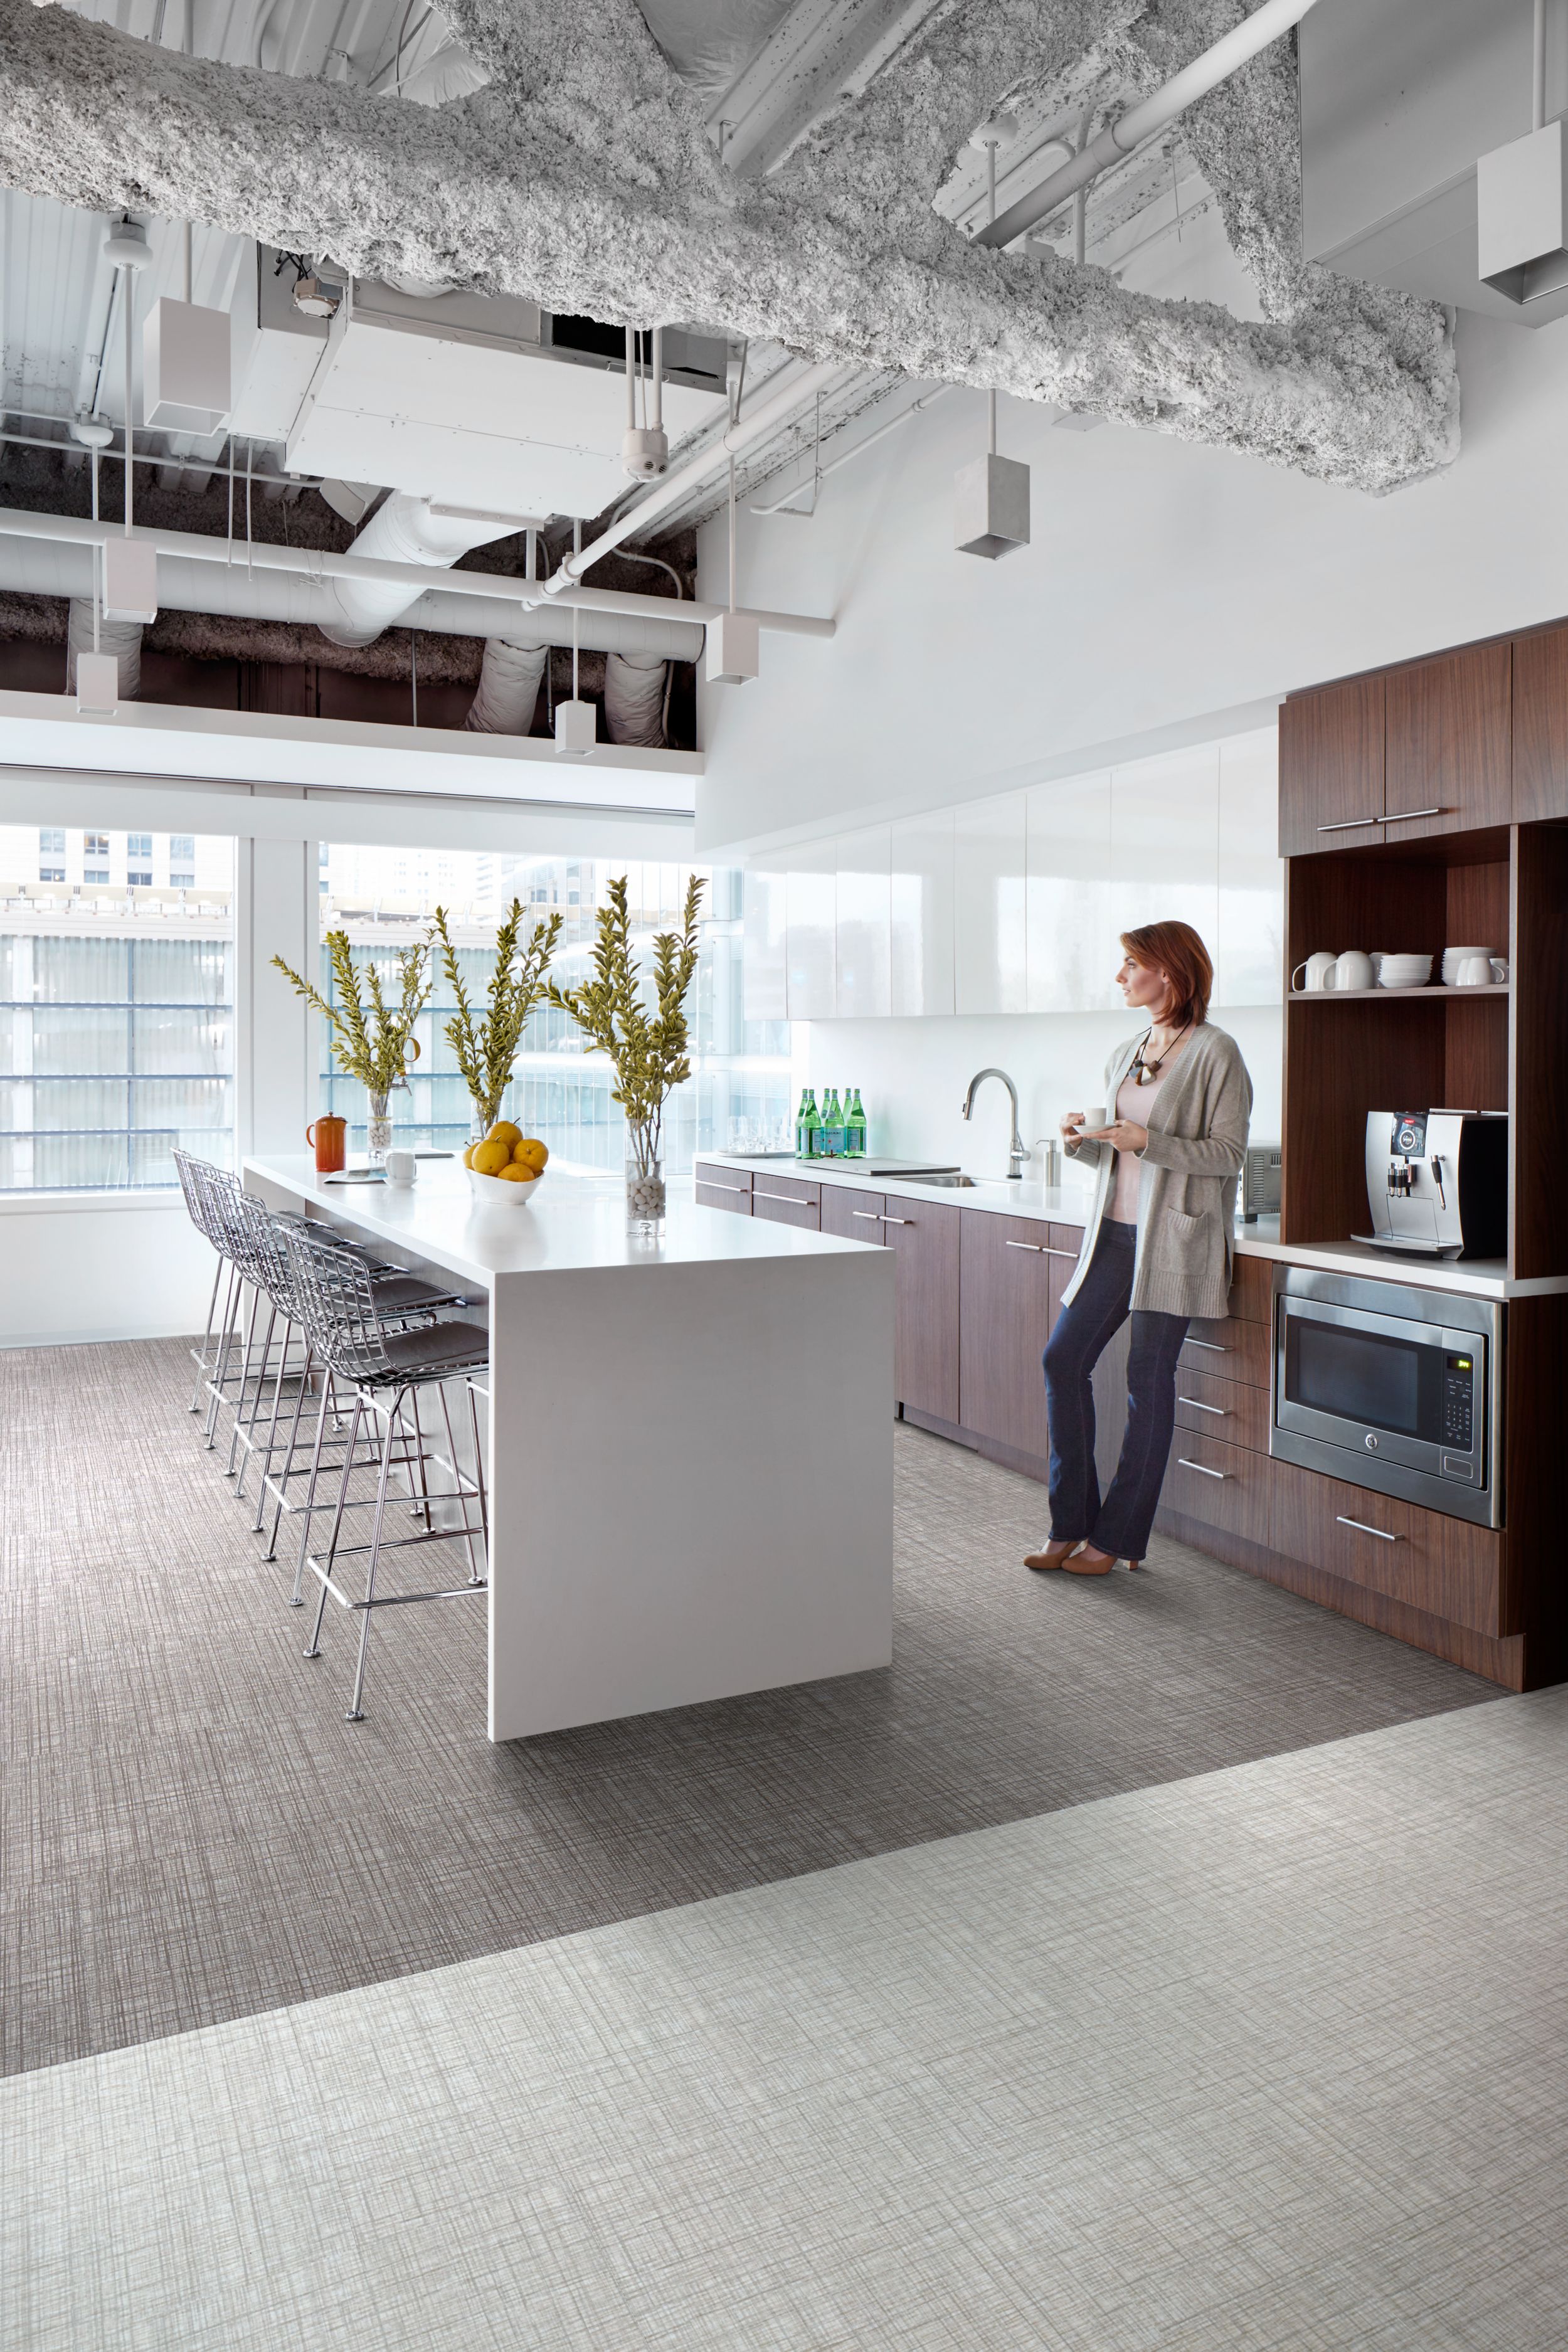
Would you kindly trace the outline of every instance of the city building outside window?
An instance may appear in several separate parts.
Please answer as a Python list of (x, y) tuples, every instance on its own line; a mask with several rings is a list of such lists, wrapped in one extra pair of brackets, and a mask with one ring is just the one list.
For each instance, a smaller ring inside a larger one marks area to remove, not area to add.
[(38, 835), (38, 880), (47, 883), (63, 883), (66, 879), (66, 836), (63, 829), (40, 828)]
[[(480, 1010), (492, 967), (496, 925), (515, 895), (531, 915), (558, 903), (564, 917), (554, 971), (568, 986), (589, 974), (595, 916), (610, 879), (626, 872), (642, 961), (651, 966), (653, 934), (677, 924), (688, 877), (694, 870), (706, 877), (701, 958), (691, 1003), (693, 1077), (674, 1097), (666, 1114), (666, 1165), (671, 1173), (688, 1172), (696, 1152), (730, 1148), (786, 1148), (791, 1142), (789, 1024), (746, 1024), (742, 1001), (740, 873), (631, 859), (563, 860), (487, 853), (405, 852), (323, 845), (321, 929), (346, 929), (357, 960), (374, 958), (391, 985), (397, 946), (426, 934), (435, 906), (445, 906), (465, 988)], [(623, 1114), (610, 1097), (614, 1076), (605, 1058), (587, 1053), (571, 1019), (546, 1007), (534, 1012), (525, 1030), (504, 1114), (550, 1146), (553, 1165), (569, 1172), (620, 1173), (625, 1158)], [(470, 1101), (442, 1027), (454, 1008), (449, 986), (437, 968), (434, 994), (417, 1031), (421, 1051), (407, 1085), (391, 1097), (394, 1126), (414, 1148), (460, 1149), (470, 1134)], [(365, 1090), (336, 1070), (325, 1035), (321, 1039), (321, 1105), (349, 1120), (351, 1152), (365, 1148)], [(323, 950), (319, 986), (333, 1001), (331, 968)]]
[[(226, 1166), (233, 1158), (233, 842), (222, 837), (182, 836), (193, 896), (132, 898), (134, 883), (109, 889), (102, 877), (111, 868), (132, 873), (124, 834), (82, 835), (79, 880), (94, 891), (32, 880), (47, 840), (65, 841), (58, 832), (0, 826), (0, 1192), (166, 1188), (176, 1182), (171, 1153), (177, 1143)], [(140, 853), (157, 871), (166, 837), (139, 835)]]

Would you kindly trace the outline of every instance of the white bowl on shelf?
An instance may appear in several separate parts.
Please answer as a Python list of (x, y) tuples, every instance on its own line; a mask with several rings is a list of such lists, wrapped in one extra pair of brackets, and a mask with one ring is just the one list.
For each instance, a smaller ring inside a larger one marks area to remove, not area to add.
[(1378, 985), (1384, 989), (1403, 989), (1426, 986), (1429, 983), (1434, 958), (1429, 954), (1385, 953), (1382, 956), (1378, 971)]
[(469, 1167), (466, 1171), (468, 1182), (478, 1201), (488, 1206), (518, 1206), (530, 1200), (542, 1181), (542, 1173), (526, 1181), (489, 1176)]

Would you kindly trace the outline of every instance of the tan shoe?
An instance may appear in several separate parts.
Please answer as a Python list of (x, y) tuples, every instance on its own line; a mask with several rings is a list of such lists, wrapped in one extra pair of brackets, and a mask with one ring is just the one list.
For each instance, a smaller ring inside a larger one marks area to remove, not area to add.
[(1024, 1566), (1036, 1572), (1062, 1569), (1081, 1544), (1081, 1538), (1060, 1541), (1052, 1539), (1042, 1549), (1025, 1556)]
[(1070, 1573), (1082, 1576), (1099, 1576), (1110, 1574), (1116, 1563), (1115, 1556), (1108, 1556), (1084, 1544), (1065, 1564)]

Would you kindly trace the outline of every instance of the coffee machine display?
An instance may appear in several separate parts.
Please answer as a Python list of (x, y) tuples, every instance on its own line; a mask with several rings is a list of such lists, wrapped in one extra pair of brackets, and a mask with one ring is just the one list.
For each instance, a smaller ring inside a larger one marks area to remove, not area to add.
[(1451, 1109), (1420, 1111), (1372, 1111), (1367, 1115), (1365, 1160), (1372, 1233), (1352, 1237), (1389, 1250), (1450, 1258), (1499, 1258), (1508, 1254), (1508, 1115)]

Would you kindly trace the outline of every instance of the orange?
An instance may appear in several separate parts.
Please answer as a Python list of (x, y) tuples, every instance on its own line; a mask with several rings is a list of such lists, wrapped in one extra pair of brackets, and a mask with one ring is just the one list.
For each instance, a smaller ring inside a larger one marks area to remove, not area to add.
[(486, 1139), (490, 1142), (504, 1144), (509, 1154), (521, 1138), (521, 1129), (510, 1121), (501, 1120), (492, 1126)]
[(533, 1181), (533, 1171), (525, 1166), (512, 1161), (499, 1171), (501, 1180), (523, 1182)]
[(472, 1155), (475, 1146), (471, 1145), (465, 1148), (462, 1156), (462, 1161), (466, 1169), (472, 1166)]
[(473, 1147), (469, 1165), (475, 1171), (490, 1176), (498, 1176), (509, 1166), (510, 1148), (499, 1140), (490, 1139)]
[(514, 1144), (512, 1153), (514, 1161), (526, 1165), (535, 1173), (542, 1172), (550, 1156), (548, 1147), (537, 1138), (523, 1138)]

